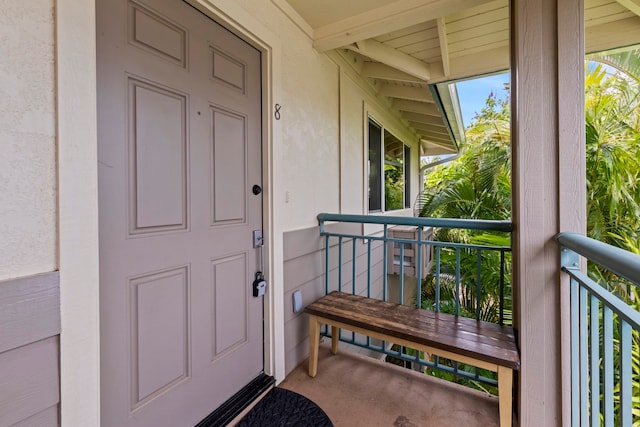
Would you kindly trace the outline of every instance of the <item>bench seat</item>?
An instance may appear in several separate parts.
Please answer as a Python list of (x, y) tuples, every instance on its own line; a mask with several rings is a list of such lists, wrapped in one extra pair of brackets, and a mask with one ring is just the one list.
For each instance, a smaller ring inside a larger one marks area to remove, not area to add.
[(509, 327), (462, 317), (415, 308), (341, 292), (332, 292), (306, 307), (305, 312), (309, 314), (310, 341), (309, 374), (313, 378), (317, 373), (317, 363), (321, 324), (326, 324), (332, 327), (332, 353), (338, 352), (339, 329), (345, 329), (428, 353), (492, 371), (498, 373), (498, 386), (501, 427), (511, 427), (513, 370), (519, 370), (520, 362), (513, 329)]

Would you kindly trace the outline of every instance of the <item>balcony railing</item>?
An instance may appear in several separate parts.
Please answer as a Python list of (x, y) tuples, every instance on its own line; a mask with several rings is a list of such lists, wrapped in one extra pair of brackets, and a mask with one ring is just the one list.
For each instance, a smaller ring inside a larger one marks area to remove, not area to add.
[[(336, 290), (429, 309), (503, 324), (511, 322), (510, 221), (499, 221), (329, 214), (318, 214), (321, 235), (325, 240), (325, 293)], [(496, 380), (481, 370), (438, 359), (404, 348), (391, 348), (390, 343), (378, 342), (352, 332), (341, 332), (340, 341), (393, 357), (408, 364), (425, 367), (495, 386)], [(480, 242), (454, 242), (433, 240), (433, 229), (462, 229), (485, 233), (485, 239)], [(487, 238), (491, 232), (503, 237), (495, 239)], [(491, 244), (493, 240), (508, 244)], [(324, 330), (324, 335), (330, 336), (330, 330)]]
[[(640, 285), (640, 256), (575, 233), (562, 233), (556, 238), (562, 247), (561, 267), (570, 277), (571, 385), (571, 410), (572, 426), (620, 426), (627, 427), (640, 425), (640, 312), (636, 311), (640, 304), (638, 300)], [(580, 263), (581, 256), (605, 269), (601, 277), (609, 277), (609, 283), (603, 280), (595, 281), (583, 272)]]

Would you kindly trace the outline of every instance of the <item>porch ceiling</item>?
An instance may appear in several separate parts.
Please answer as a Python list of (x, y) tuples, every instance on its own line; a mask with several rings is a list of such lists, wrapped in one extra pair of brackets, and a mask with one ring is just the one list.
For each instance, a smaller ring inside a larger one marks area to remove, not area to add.
[[(313, 0), (272, 0), (312, 38), (314, 46), (318, 51), (338, 50), (341, 54), (350, 57), (360, 75), (371, 80), (379, 96), (388, 97), (420, 138), (423, 154), (443, 154), (457, 151), (456, 140), (461, 141), (463, 131), (458, 118), (457, 95), (442, 84), (433, 92), (442, 99), (434, 100), (428, 85), (508, 70), (509, 66), (509, 21), (508, 0)], [(594, 52), (640, 43), (640, 0), (585, 0), (586, 52)]]

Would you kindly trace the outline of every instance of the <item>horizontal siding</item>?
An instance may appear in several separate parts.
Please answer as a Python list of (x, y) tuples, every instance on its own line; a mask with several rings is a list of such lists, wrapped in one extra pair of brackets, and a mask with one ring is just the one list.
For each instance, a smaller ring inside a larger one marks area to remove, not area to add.
[(60, 307), (59, 276), (57, 272), (43, 274), (0, 282), (0, 338), (0, 353), (48, 337), (60, 334)]
[[(325, 262), (324, 244), (326, 240), (320, 236), (318, 226), (284, 233), (284, 284), (285, 292), (284, 296), (285, 346), (285, 367), (287, 374), (308, 357), (308, 322), (305, 314), (293, 312), (292, 294), (299, 289), (302, 293), (302, 301), (304, 307), (325, 294), (324, 266)], [(382, 276), (383, 270), (382, 253), (382, 243), (373, 241), (371, 263), (372, 297), (380, 298), (382, 294)], [(356, 293), (366, 296), (367, 266), (367, 245), (357, 240), (356, 245)], [(353, 247), (351, 239), (344, 239), (343, 244), (342, 289), (347, 292), (352, 292), (353, 288), (352, 281), (353, 277), (352, 262)], [(332, 237), (330, 251), (330, 270), (329, 274), (330, 290), (338, 289), (338, 250), (337, 239)], [(326, 227), (331, 232), (358, 234), (362, 233), (362, 226), (358, 224), (331, 224)]]
[(0, 354), (0, 426), (10, 426), (27, 419), (37, 414), (43, 410), (59, 403), (59, 337), (53, 337), (12, 350)]
[(18, 423), (13, 425), (12, 427), (54, 427), (59, 425), (59, 405), (54, 405)]
[(59, 343), (60, 321), (59, 276), (57, 272), (43, 274), (0, 282), (0, 426), (28, 427), (29, 426), (46, 427), (59, 425), (59, 405), (60, 401), (59, 362), (60, 347)]

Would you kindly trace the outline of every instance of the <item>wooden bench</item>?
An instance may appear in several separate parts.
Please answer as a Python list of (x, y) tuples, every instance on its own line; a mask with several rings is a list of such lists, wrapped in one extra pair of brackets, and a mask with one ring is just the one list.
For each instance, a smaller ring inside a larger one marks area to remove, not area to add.
[(519, 369), (520, 363), (513, 328), (495, 324), (396, 304), (340, 292), (332, 292), (306, 307), (305, 312), (309, 314), (310, 343), (309, 366), (309, 375), (314, 378), (317, 373), (320, 332), (321, 323), (330, 325), (332, 339), (331, 348), (333, 355), (338, 352), (339, 329), (345, 329), (369, 336), (470, 365), (498, 373), (498, 383), (500, 427), (512, 426), (512, 395), (513, 371)]

